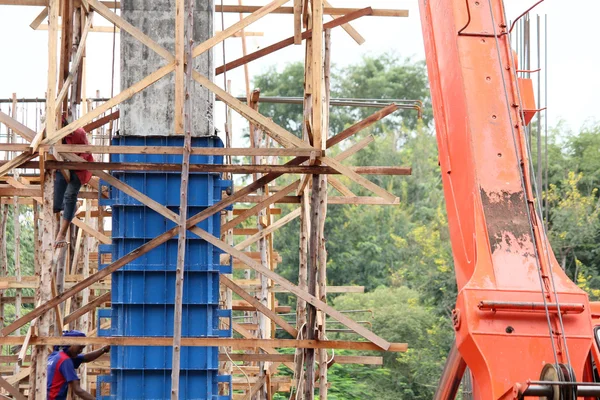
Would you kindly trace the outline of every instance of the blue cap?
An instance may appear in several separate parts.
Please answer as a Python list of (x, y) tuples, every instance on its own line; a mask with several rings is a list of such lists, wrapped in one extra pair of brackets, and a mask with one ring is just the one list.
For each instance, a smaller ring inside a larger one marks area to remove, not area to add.
[(63, 337), (86, 337), (86, 336), (83, 332), (75, 330), (70, 330), (68, 331), (63, 331)]
[[(62, 337), (66, 337), (87, 337), (86, 336), (83, 332), (75, 330), (70, 330), (68, 331), (63, 331)], [(58, 351), (62, 348), (66, 352), (70, 346), (71, 345), (63, 345), (61, 346), (54, 346), (54, 351)]]

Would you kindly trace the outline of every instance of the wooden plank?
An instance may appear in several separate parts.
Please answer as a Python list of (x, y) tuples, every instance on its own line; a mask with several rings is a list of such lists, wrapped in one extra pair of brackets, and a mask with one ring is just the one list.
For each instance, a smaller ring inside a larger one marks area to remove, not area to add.
[(391, 104), (383, 108), (366, 118), (346, 129), (343, 132), (328, 140), (328, 148), (338, 143), (371, 125), (397, 110), (398, 106), (395, 104)]
[(261, 239), (264, 238), (296, 218), (300, 215), (300, 208), (299, 208), (289, 213), (272, 224), (241, 242), (234, 247), (240, 251)]
[(21, 165), (34, 158), (37, 157), (37, 154), (33, 154), (29, 152), (23, 152), (6, 163), (0, 166), (0, 177), (5, 175), (13, 169), (21, 166)]
[(340, 181), (336, 178), (332, 176), (328, 176), (328, 183), (337, 190), (344, 196), (349, 197), (356, 197), (356, 195), (346, 186)]
[[(349, 24), (350, 23), (346, 23), (342, 25), (342, 28), (348, 33), (350, 37), (352, 37), (358, 45), (362, 45), (365, 41), (364, 37), (361, 36), (356, 29)], [(332, 6), (326, 1), (328, 0), (324, 0), (323, 3), (325, 7), (327, 7), (331, 8)], [(340, 17), (340, 15), (333, 15), (331, 16), (335, 19)]]
[[(287, 47), (294, 44), (295, 37), (293, 36), (263, 48), (257, 51), (227, 63), (215, 69), (215, 75), (220, 75), (226, 70), (228, 71), (255, 60), (263, 57), (276, 51)], [(353, 20), (372, 13), (372, 7), (367, 7), (356, 11), (347, 15), (326, 23), (322, 27), (323, 29), (330, 29), (336, 27)], [(301, 40), (312, 38), (313, 31), (312, 29), (301, 33)]]
[(353, 171), (352, 169), (348, 167), (343, 165), (339, 162), (332, 158), (328, 157), (322, 157), (321, 160), (329, 166), (335, 169), (346, 176), (353, 181), (376, 194), (394, 204), (399, 204), (399, 198), (393, 194), (389, 192)]
[(262, 129), (276, 141), (286, 147), (290, 147), (309, 148), (306, 144), (294, 135), (273, 122), (237, 99), (219, 87), (197, 71), (193, 71), (193, 76), (196, 81), (211, 91), (241, 115)]
[(107, 6), (96, 0), (88, 0), (89, 5), (98, 12), (98, 13), (109, 21), (130, 34), (136, 39), (158, 54), (170, 63), (174, 61), (173, 55), (167, 50), (161, 46), (140, 30), (112, 11)]
[[(223, 5), (225, 6), (215, 5), (215, 12), (222, 12), (249, 13), (254, 12), (259, 9), (259, 6), (255, 6), (247, 5), (243, 6), (233, 5)], [(393, 9), (374, 9), (372, 16), (385, 17), (409, 17), (409, 10)], [(332, 7), (323, 7), (323, 15), (344, 15), (358, 10), (358, 8)], [(270, 12), (273, 14), (294, 14), (294, 7), (280, 7)]]
[(276, 202), (290, 192), (296, 189), (298, 185), (298, 180), (289, 185), (285, 188), (273, 195), (268, 197), (263, 201), (251, 208), (243, 210), (240, 210), (240, 214), (232, 220), (222, 225), (222, 230), (227, 230), (232, 228), (245, 220), (249, 217), (253, 215), (257, 215), (259, 211), (268, 206)]
[(297, 337), (298, 333), (296, 329), (289, 324), (275, 312), (263, 304), (254, 297), (250, 295), (233, 281), (221, 274), (220, 280), (222, 285), (226, 286), (243, 299), (249, 303), (268, 318), (294, 337)]
[[(240, 13), (252, 13), (260, 9), (261, 6), (246, 5), (242, 6), (236, 5), (224, 5), (222, 6), (217, 4), (215, 7), (215, 12)], [(387, 17), (409, 17), (409, 10), (393, 9), (375, 9), (373, 15), (374, 16)], [(0, 0), (0, 5), (38, 6), (46, 6), (48, 1), (49, 0)], [(354, 8), (325, 7), (323, 10), (324, 15), (342, 15), (358, 10)], [(294, 14), (293, 7), (280, 7), (270, 12), (273, 14)], [(120, 1), (113, 1), (108, 0), (99, 2), (106, 6), (120, 8)], [(84, 2), (89, 0), (83, 0)]]
[(294, 22), (294, 44), (298, 45), (302, 43), (302, 26), (301, 22), (302, 14), (302, 0), (294, 0), (293, 6)]
[[(79, 65), (83, 57), (87, 41), (86, 41), (90, 28), (92, 24), (93, 17), (93, 13), (89, 13), (87, 21), (83, 30), (79, 45), (76, 52), (71, 65), (71, 68), (57, 97), (56, 102), (58, 105), (62, 102), (65, 97), (72, 82), (79, 67)], [(34, 151), (36, 150), (34, 147)]]
[[(380, 197), (362, 196), (350, 197), (341, 196), (343, 197), (333, 196), (328, 197), (328, 204), (349, 205), (391, 205), (398, 204)], [(259, 203), (269, 198), (268, 196), (254, 195), (247, 196), (243, 196), (235, 201), (239, 203)], [(279, 204), (300, 204), (300, 196), (286, 196), (275, 202)]]
[(45, 7), (32, 22), (29, 26), (34, 30), (36, 30), (48, 15), (48, 7)]
[(8, 128), (15, 132), (28, 141), (32, 141), (36, 136), (36, 132), (32, 130), (27, 127), (0, 110), (0, 122), (5, 124)]
[(174, 117), (174, 130), (175, 134), (184, 135), (184, 109), (185, 61), (185, 48), (184, 44), (185, 26), (185, 0), (175, 0), (175, 72)]
[(110, 301), (111, 297), (111, 292), (106, 293), (101, 295), (95, 298), (95, 299), (76, 310), (71, 313), (64, 318), (64, 324), (66, 325), (82, 316), (87, 313), (94, 310), (99, 307), (103, 304)]
[[(335, 340), (318, 341), (287, 339), (274, 339), (202, 338), (182, 338), (182, 346), (197, 347), (230, 346), (234, 348), (255, 348), (260, 347), (283, 348), (304, 348), (367, 351), (382, 351), (379, 346), (371, 342)], [(119, 346), (172, 346), (172, 337), (64, 337), (36, 337), (31, 340), (32, 345), (46, 345), (50, 346), (59, 345), (105, 345), (109, 344)], [(21, 345), (24, 341), (24, 336), (2, 336), (0, 340), (0, 345)], [(391, 343), (386, 351), (393, 352), (405, 352), (408, 348), (407, 343)]]
[(47, 137), (41, 143), (50, 145), (58, 143), (61, 139), (68, 135), (77, 129), (87, 124), (113, 107), (128, 99), (137, 93), (173, 71), (175, 62), (171, 62), (134, 84), (117, 95), (86, 114), (82, 117), (59, 130), (55, 134), (50, 136), (47, 132)]
[[(235, 174), (268, 173), (275, 172), (279, 172), (287, 174), (341, 174), (341, 172), (335, 168), (328, 166), (312, 166), (308, 165), (302, 166), (269, 165), (265, 164), (258, 165), (254, 164), (249, 165), (233, 164), (190, 164), (190, 172), (225, 172)], [(177, 171), (180, 164), (137, 163), (133, 162), (92, 162), (70, 161), (46, 161), (46, 169), (79, 170), (92, 170), (97, 171), (108, 170), (131, 171)], [(356, 174), (373, 175), (410, 175), (412, 169), (405, 167), (373, 166), (364, 166), (354, 167), (350, 166), (346, 167)]]
[[(178, 147), (162, 146), (117, 146), (57, 144), (53, 147), (60, 153), (82, 153), (105, 154), (173, 154), (175, 155), (182, 154), (182, 148)], [(312, 156), (321, 155), (321, 151), (308, 148), (292, 148), (288, 149), (284, 148), (203, 148), (197, 147), (191, 149), (191, 155), (219, 155), (242, 156)], [(27, 145), (0, 145), (0, 150), (19, 151), (23, 151), (27, 149)], [(50, 146), (42, 146), (41, 149), (48, 149)]]
[[(191, 135), (192, 127), (192, 113), (190, 93), (192, 81), (192, 68), (193, 60), (192, 55), (193, 15), (194, 7), (193, 0), (189, 0), (187, 4), (187, 31), (190, 38), (184, 45), (184, 11), (185, 7), (184, 0), (176, 0), (176, 56), (182, 65), (178, 72), (180, 76), (175, 79), (177, 85), (175, 91), (180, 90), (179, 99), (179, 104), (177, 104), (177, 92), (175, 109), (176, 117), (175, 130), (180, 129), (181, 133), (185, 131), (181, 169), (180, 202), (178, 221), (178, 236), (175, 291), (173, 340), (172, 347), (171, 400), (179, 400), (180, 361), (181, 357), (182, 312), (186, 248), (187, 228), (186, 224), (188, 207), (188, 186), (190, 167)], [(187, 58), (188, 62), (183, 69), (184, 58)], [(177, 121), (177, 113), (180, 113), (180, 121)], [(176, 126), (180, 123), (181, 127)]]
[[(109, 114), (98, 119), (83, 126), (83, 128), (86, 132), (90, 132), (101, 127), (107, 123), (117, 119), (120, 117), (120, 110), (116, 110)], [(96, 147), (110, 147), (108, 146), (93, 146)], [(71, 145), (64, 145), (67, 146), (73, 146)], [(98, 151), (93, 153), (99, 153)]]
[[(233, 361), (250, 362), (256, 362), (260, 361), (281, 363), (286, 362), (293, 363), (295, 359), (293, 354), (250, 354), (232, 353), (228, 355)], [(334, 362), (337, 364), (351, 364), (374, 365), (383, 365), (383, 357), (377, 356), (343, 356), (335, 355)], [(230, 359), (225, 354), (219, 354), (219, 361), (226, 361)]]
[(229, 37), (256, 21), (257, 21), (287, 2), (289, 0), (275, 0), (270, 3), (256, 10), (251, 12), (252, 14), (239, 21), (195, 47), (192, 51), (192, 56), (195, 58)]
[(312, 115), (313, 147), (320, 149), (325, 150), (327, 137), (324, 133), (322, 124), (323, 110), (323, 80), (324, 76), (323, 55), (323, 0), (312, 0), (312, 27), (313, 31), (312, 40), (312, 56), (310, 60), (312, 64)]
[[(64, 86), (64, 83), (69, 73), (69, 62), (71, 58), (71, 54), (73, 35), (73, 0), (64, 0), (60, 2), (62, 7), (60, 13), (62, 25), (59, 27), (57, 23), (57, 29), (60, 33), (59, 67), (57, 80), (59, 93)], [(68, 101), (55, 101), (56, 107), (57, 119), (59, 126), (62, 126), (61, 121), (61, 114), (67, 112), (68, 106)]]
[(90, 226), (80, 219), (76, 217), (72, 221), (73, 224), (95, 238), (99, 241), (104, 244), (111, 244), (112, 240), (108, 237), (97, 231), (97, 230)]

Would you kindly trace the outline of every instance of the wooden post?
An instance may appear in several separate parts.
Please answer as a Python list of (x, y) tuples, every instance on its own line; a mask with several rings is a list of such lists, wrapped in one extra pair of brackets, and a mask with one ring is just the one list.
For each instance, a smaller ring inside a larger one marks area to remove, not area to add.
[[(323, 173), (320, 177), (319, 205), (320, 209), (319, 222), (318, 277), (317, 275), (318, 292), (318, 296), (321, 301), (327, 302), (327, 276), (326, 271), (327, 263), (326, 240), (324, 233), (325, 223), (327, 211), (327, 196), (328, 176)], [(328, 136), (329, 114), (330, 84), (330, 74), (331, 56), (330, 52), (331, 36), (331, 30), (327, 29), (325, 33), (324, 85), (325, 95), (323, 118), (323, 134), (326, 140)], [(319, 371), (319, 396), (320, 400), (326, 400), (328, 391), (327, 378), (327, 362), (328, 358), (326, 349), (319, 349), (318, 353)], [(318, 340), (326, 340), (326, 314), (319, 311), (317, 332), (318, 331)]]
[[(303, 191), (301, 199), (300, 228), (299, 253), (299, 261), (298, 284), (300, 290), (307, 291), (308, 252), (308, 243), (310, 232), (310, 208), (308, 191)], [(305, 327), (306, 321), (306, 301), (298, 297), (296, 307), (296, 328), (300, 338), (306, 331)], [(302, 349), (296, 349), (295, 356), (296, 362), (295, 369), (296, 393), (303, 393), (302, 388), (303, 383), (301, 377), (303, 370), (303, 363), (300, 361), (304, 352)]]
[[(188, 37), (185, 43), (185, 50), (187, 61), (185, 68), (185, 85), (184, 122), (185, 132), (182, 161), (181, 187), (179, 221), (178, 251), (176, 271), (176, 282), (174, 312), (174, 322), (171, 394), (171, 400), (179, 400), (179, 392), (180, 361), (181, 343), (182, 311), (183, 290), (187, 226), (187, 215), (189, 164), (191, 148), (192, 113), (190, 93), (193, 61), (192, 55), (193, 35), (193, 16), (194, 4), (193, 0), (188, 0), (187, 7), (187, 33)], [(178, 0), (179, 8), (183, 11), (183, 0)], [(176, 24), (183, 24), (183, 17), (176, 20)]]
[(311, 61), (312, 67), (312, 116), (313, 144), (315, 148), (325, 150), (326, 148), (326, 138), (323, 134), (322, 124), (323, 104), (322, 94), (323, 66), (323, 0), (312, 0), (312, 28), (313, 32), (312, 39), (312, 57)]
[[(83, 237), (83, 254), (84, 259), (83, 261), (82, 276), (84, 280), (89, 277), (89, 255), (91, 246), (90, 241), (94, 239), (85, 233), (82, 233)], [(85, 223), (89, 224), (93, 227), (97, 224), (91, 221), (91, 200), (84, 200), (85, 216)], [(86, 313), (81, 316), (80, 329), (86, 333), (90, 331), (90, 322), (89, 313)], [(81, 386), (87, 391), (89, 391), (89, 384), (87, 374), (87, 366), (85, 363), (82, 367), (82, 373)], [(82, 304), (88, 304), (89, 300), (90, 288), (85, 288), (82, 293)]]
[[(54, 187), (54, 176), (52, 172), (46, 171), (43, 175), (43, 203), (42, 212), (43, 216), (42, 229), (42, 245), (41, 254), (40, 277), (39, 293), (41, 304), (45, 303), (52, 298), (52, 274), (54, 231), (53, 230), (53, 216), (52, 207)], [(47, 372), (46, 367), (48, 352), (47, 346), (38, 346), (37, 355), (36, 392), (36, 399), (46, 399)], [(50, 327), (53, 317), (53, 311), (49, 311), (41, 315), (38, 321), (38, 332), (40, 337), (48, 337)]]
[[(69, 73), (69, 66), (71, 51), (73, 31), (73, 0), (62, 0), (62, 11), (61, 15), (62, 19), (62, 29), (61, 38), (60, 55), (61, 53), (58, 81), (58, 89), (61, 89)], [(61, 112), (66, 112), (68, 108), (68, 101), (65, 97), (64, 103), (56, 105), (56, 112), (57, 116), (60, 116)]]
[[(41, 267), (40, 258), (40, 250), (41, 246), (39, 225), (40, 221), (39, 214), (39, 206), (38, 202), (34, 200), (33, 205), (33, 232), (34, 254), (34, 276), (39, 280), (41, 276), (40, 265)], [(29, 379), (29, 400), (35, 400), (37, 373), (37, 362), (38, 346), (33, 346), (31, 352), (30, 374)], [(34, 301), (35, 305), (40, 304), (40, 290), (39, 287), (35, 292)]]

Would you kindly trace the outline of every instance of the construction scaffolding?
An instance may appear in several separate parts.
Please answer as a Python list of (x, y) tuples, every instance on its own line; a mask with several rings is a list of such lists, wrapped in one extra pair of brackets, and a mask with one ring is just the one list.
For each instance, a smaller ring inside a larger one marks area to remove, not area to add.
[[(364, 175), (410, 175), (410, 168), (395, 166), (351, 167), (343, 161), (370, 144), (375, 139), (370, 135), (330, 157), (330, 149), (401, 108), (422, 112), (418, 101), (383, 102), (370, 99), (330, 99), (331, 29), (341, 26), (359, 45), (364, 39), (349, 23), (364, 16), (408, 17), (406, 10), (334, 8), (324, 0), (293, 0), (293, 7), (282, 7), (290, 0), (275, 0), (263, 6), (214, 5), (216, 13), (240, 13), (240, 20), (199, 44), (185, 39), (191, 30), (193, 1), (175, 0), (175, 53), (171, 53), (118, 14), (119, 2), (91, 0), (48, 0), (20, 1), (0, 0), (0, 5), (41, 6), (43, 10), (31, 25), (32, 29), (48, 29), (48, 83), (45, 99), (18, 99), (16, 94), (0, 103), (0, 217), (0, 269), (1, 369), (0, 386), (6, 395), (16, 399), (46, 399), (46, 362), (50, 346), (85, 343), (90, 349), (102, 346), (173, 346), (171, 398), (179, 399), (179, 347), (219, 346), (219, 373), (233, 377), (219, 385), (219, 395), (236, 399), (271, 399), (276, 392), (285, 392), (298, 399), (328, 398), (327, 368), (333, 363), (382, 364), (382, 356), (331, 356), (330, 349), (367, 350), (402, 352), (408, 348), (406, 343), (390, 343), (327, 303), (327, 294), (363, 291), (362, 287), (327, 287), (327, 254), (324, 228), (328, 204), (396, 205), (399, 198), (368, 180)], [(289, 46), (305, 44), (305, 78), (303, 99), (263, 99), (269, 101), (303, 103), (302, 139), (294, 135), (259, 113), (260, 90), (252, 90), (246, 73), (247, 97), (240, 100), (206, 76), (193, 69), (190, 61), (232, 36), (245, 40), (245, 28), (269, 14), (292, 13), (295, 21), (288, 38), (215, 68), (215, 76)], [(112, 324), (97, 311), (111, 307), (111, 275), (174, 237), (179, 237), (173, 337), (131, 337), (97, 336)], [(167, 64), (111, 98), (85, 98), (85, 45), (90, 32), (103, 31), (92, 23), (96, 13), (164, 58)], [(182, 337), (181, 322), (186, 232), (221, 250), (220, 264), (233, 266), (234, 274), (220, 274), (220, 308), (233, 311), (233, 318), (220, 320), (222, 330), (232, 329), (239, 337)], [(164, 146), (112, 145), (119, 129), (119, 105), (172, 72), (175, 76), (174, 132), (184, 138), (182, 147)], [(112, 191), (120, 191), (176, 225), (114, 261), (100, 247), (111, 243), (111, 206), (103, 205)], [(192, 147), (188, 89), (194, 80), (228, 106), (224, 147)], [(80, 205), (69, 231), (67, 250), (54, 249), (56, 222), (52, 207), (55, 174), (70, 170), (90, 170), (94, 177), (79, 193)], [(114, 176), (116, 171), (181, 172), (181, 194), (178, 213)], [(250, 184), (223, 191), (221, 200), (194, 215), (187, 215), (188, 175), (199, 172), (220, 174), (224, 181), (251, 174)], [(275, 272), (281, 258), (272, 242), (277, 230), (296, 218), (300, 219), (298, 282), (292, 283)], [(329, 132), (329, 110), (332, 105), (378, 107), (372, 115), (340, 132)], [(109, 356), (81, 367), (82, 387), (103, 399), (109, 392), (96, 377), (110, 373)], [(232, 132), (231, 110), (248, 119), (250, 147), (232, 148), (236, 133)], [(183, 162), (114, 162), (110, 155), (177, 155)], [(327, 320), (336, 321), (365, 340), (355, 341), (327, 340)], [(90, 145), (63, 144), (61, 140), (80, 127), (88, 133)], [(200, 222), (216, 215), (221, 219), (220, 238), (200, 228)], [(8, 271), (6, 227), (13, 223), (14, 270)], [(20, 268), (21, 253), (33, 252), (35, 274), (27, 277)], [(287, 292), (297, 296), (296, 310), (277, 304), (276, 292)], [(34, 238), (30, 248), (21, 243), (20, 224), (33, 224)], [(364, 187), (375, 196), (357, 196), (338, 176)], [(189, 161), (198, 155), (224, 157), (225, 163), (206, 164)], [(62, 338), (63, 329), (79, 329), (88, 335), (84, 338)], [(69, 110), (77, 117), (63, 127), (60, 116)], [(280, 203), (299, 204), (285, 215)], [(251, 157), (248, 164), (233, 163), (232, 157)], [(88, 163), (76, 154), (91, 153), (96, 161)], [(300, 177), (291, 183), (279, 184), (290, 173)], [(5, 305), (14, 305), (14, 318), (5, 316)], [(284, 331), (288, 338), (277, 337), (276, 330)], [(324, 23), (324, 15), (331, 15), (333, 20)], [(296, 349), (293, 354), (278, 349)]]

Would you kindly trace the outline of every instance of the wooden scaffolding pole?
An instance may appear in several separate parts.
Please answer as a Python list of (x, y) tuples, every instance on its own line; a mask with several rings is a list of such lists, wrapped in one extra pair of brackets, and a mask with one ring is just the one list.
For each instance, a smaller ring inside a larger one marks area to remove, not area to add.
[[(42, 213), (43, 218), (42, 227), (42, 242), (40, 262), (40, 275), (39, 298), (42, 305), (52, 298), (52, 266), (54, 233), (53, 226), (53, 212), (54, 176), (52, 171), (41, 170), (43, 194)], [(55, 101), (57, 72), (56, 68), (58, 11), (60, 2), (56, 0), (49, 0), (48, 5), (49, 20), (48, 59), (48, 83), (46, 107), (46, 136), (50, 137), (55, 132), (56, 124)], [(42, 345), (37, 347), (35, 386), (35, 399), (43, 399), (47, 398), (47, 371), (46, 367), (48, 354), (48, 348)], [(48, 337), (53, 312), (49, 309), (38, 318), (38, 336), (43, 337)], [(40, 162), (43, 163), (45, 155), (40, 155)]]
[[(317, 276), (318, 296), (321, 301), (327, 303), (327, 271), (326, 273), (327, 262), (326, 239), (324, 234), (325, 230), (325, 223), (327, 212), (327, 199), (328, 175), (320, 175), (319, 208), (319, 224), (318, 272)], [(330, 81), (330, 75), (331, 55), (330, 51), (331, 41), (331, 29), (326, 29), (325, 34), (324, 78), (324, 88), (325, 100), (323, 103), (323, 134), (326, 139), (328, 135), (329, 117)], [(320, 349), (318, 352), (319, 374), (319, 396), (320, 400), (326, 400), (328, 391), (327, 378), (327, 364), (328, 358), (326, 349)], [(317, 320), (317, 336), (319, 340), (326, 340), (326, 313), (319, 312)]]
[[(185, 43), (176, 43), (176, 49), (180, 49), (175, 58), (183, 64), (186, 58), (185, 69), (185, 79), (177, 82), (183, 86), (179, 90), (184, 92), (184, 110), (183, 127), (185, 131), (182, 161), (181, 184), (177, 258), (174, 314), (173, 347), (171, 385), (171, 400), (179, 400), (180, 359), (181, 355), (182, 313), (183, 292), (185, 271), (185, 261), (187, 230), (187, 214), (189, 170), (189, 166), (191, 147), (192, 113), (190, 93), (192, 78), (193, 15), (194, 5), (193, 0), (188, 0), (186, 8), (185, 0), (177, 0), (176, 6), (177, 10), (176, 22), (177, 40)], [(184, 11), (187, 7), (187, 26), (184, 26)], [(187, 42), (184, 34), (187, 29)], [(176, 109), (176, 114), (180, 111)]]

